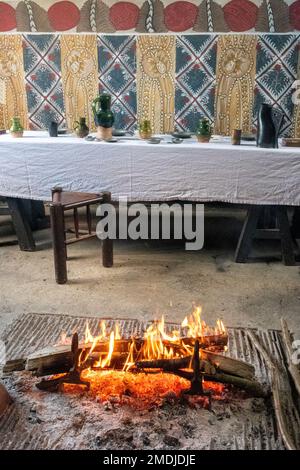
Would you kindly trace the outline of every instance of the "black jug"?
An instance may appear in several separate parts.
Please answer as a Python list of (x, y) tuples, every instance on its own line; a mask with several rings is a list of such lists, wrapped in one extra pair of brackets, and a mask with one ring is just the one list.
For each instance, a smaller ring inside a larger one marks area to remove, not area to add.
[(49, 136), (52, 137), (57, 137), (58, 135), (58, 123), (57, 123), (53, 121), (50, 123), (49, 130)]
[(279, 133), (283, 123), (284, 115), (279, 111), (273, 109), (272, 105), (263, 102), (260, 106), (258, 113), (257, 128), (257, 147), (270, 148), (278, 148), (278, 139)]

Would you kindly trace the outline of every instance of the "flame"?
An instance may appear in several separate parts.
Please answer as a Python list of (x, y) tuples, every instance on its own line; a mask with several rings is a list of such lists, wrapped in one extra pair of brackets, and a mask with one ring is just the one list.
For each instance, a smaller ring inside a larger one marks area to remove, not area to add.
[[(182, 340), (183, 337), (194, 338), (200, 338), (207, 335), (215, 335), (226, 334), (226, 329), (222, 321), (218, 319), (214, 327), (208, 327), (201, 317), (202, 311), (200, 305), (194, 308), (191, 314), (185, 317), (181, 325), (181, 329), (169, 332), (166, 325), (164, 317), (151, 323), (145, 331), (143, 339), (138, 346), (137, 341), (134, 337), (128, 343), (128, 350), (122, 353), (126, 355), (123, 361), (123, 371), (129, 371), (137, 360), (152, 360), (177, 358), (192, 354), (193, 350), (193, 344), (185, 344)], [(101, 320), (99, 328), (99, 334), (95, 336), (92, 334), (88, 323), (86, 323), (84, 343), (87, 345), (86, 349), (82, 349), (79, 362), (81, 367), (87, 364), (87, 369), (91, 366), (93, 370), (113, 367), (112, 359), (121, 354), (118, 345), (121, 339), (119, 323), (116, 323), (110, 333), (106, 320)], [(97, 348), (98, 344), (102, 344), (101, 353)], [(95, 360), (91, 359), (96, 356)], [(99, 353), (97, 357), (97, 350)]]

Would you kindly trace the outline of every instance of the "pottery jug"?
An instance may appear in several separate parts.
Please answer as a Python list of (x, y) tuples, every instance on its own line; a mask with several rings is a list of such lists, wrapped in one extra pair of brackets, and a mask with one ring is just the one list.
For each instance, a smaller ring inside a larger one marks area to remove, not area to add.
[(78, 137), (82, 138), (86, 137), (89, 133), (89, 128), (86, 124), (86, 118), (84, 117), (80, 117), (78, 122), (76, 120), (74, 128), (75, 132)]
[(97, 127), (97, 136), (99, 139), (108, 140), (112, 138), (112, 128), (114, 121), (114, 116), (111, 110), (111, 95), (104, 93), (98, 96), (92, 103), (92, 110), (94, 115), (95, 123)]
[(260, 106), (258, 113), (257, 128), (257, 147), (270, 148), (278, 148), (278, 138), (284, 117), (280, 111), (273, 109), (272, 105), (263, 102)]
[(20, 119), (19, 117), (13, 117), (11, 120), (12, 126), (11, 124), (10, 133), (13, 137), (21, 137), (23, 136), (23, 132), (24, 130), (21, 124)]

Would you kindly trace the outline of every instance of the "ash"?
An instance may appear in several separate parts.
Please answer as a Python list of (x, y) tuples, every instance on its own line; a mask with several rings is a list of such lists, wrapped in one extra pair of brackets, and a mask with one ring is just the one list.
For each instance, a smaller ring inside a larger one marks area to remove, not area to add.
[(271, 449), (282, 448), (282, 443), (277, 437), (274, 425), (273, 414), (270, 404), (262, 399), (252, 399), (241, 393), (228, 389), (222, 400), (212, 400), (211, 410), (203, 403), (188, 397), (179, 398), (170, 393), (158, 398), (157, 403), (142, 410), (134, 406), (134, 401), (125, 405), (116, 395), (101, 403), (88, 392), (76, 393), (47, 393), (38, 390), (35, 386), (38, 380), (28, 372), (15, 372), (9, 376), (2, 378), (3, 382), (14, 400), (14, 402), (0, 420), (0, 449), (118, 449), (122, 450), (141, 449), (255, 449)]

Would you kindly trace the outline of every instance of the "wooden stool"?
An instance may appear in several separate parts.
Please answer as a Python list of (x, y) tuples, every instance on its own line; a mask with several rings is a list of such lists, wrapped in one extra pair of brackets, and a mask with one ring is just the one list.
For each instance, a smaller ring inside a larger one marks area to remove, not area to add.
[[(239, 263), (244, 263), (248, 261), (250, 252), (251, 251), (253, 239), (257, 238), (264, 239), (276, 239), (280, 240), (281, 244), (282, 259), (285, 265), (290, 266), (295, 265), (295, 259), (293, 241), (287, 211), (287, 207), (283, 206), (260, 206), (251, 206), (248, 210), (248, 212), (239, 240), (235, 255), (235, 261)], [(265, 227), (259, 228), (259, 222), (265, 208), (271, 209), (276, 220), (276, 226), (272, 228)]]
[[(53, 240), (54, 260), (56, 280), (57, 284), (63, 284), (67, 282), (67, 245), (92, 238), (96, 237), (96, 232), (92, 232), (90, 206), (94, 204), (106, 203), (111, 201), (111, 194), (107, 192), (97, 194), (73, 192), (64, 192), (61, 187), (52, 189), (52, 202), (50, 205), (50, 215)], [(111, 267), (113, 264), (113, 241), (109, 239), (102, 240), (102, 262), (104, 267)], [(74, 229), (75, 237), (66, 239), (65, 218), (65, 211), (73, 210)], [(86, 206), (86, 212), (87, 230), (79, 230), (79, 225), (78, 208)]]

